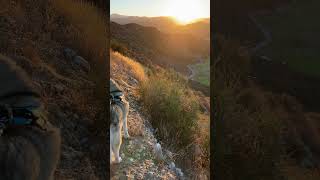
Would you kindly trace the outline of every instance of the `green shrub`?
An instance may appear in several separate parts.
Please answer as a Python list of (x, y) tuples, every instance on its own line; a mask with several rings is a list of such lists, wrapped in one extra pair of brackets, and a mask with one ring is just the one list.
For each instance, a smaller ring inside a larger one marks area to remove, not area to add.
[(159, 72), (154, 74), (146, 81), (142, 84), (140, 90), (141, 99), (144, 108), (147, 113), (150, 114), (150, 120), (153, 126), (158, 129), (157, 136), (168, 144), (177, 144), (177, 147), (183, 147), (193, 142), (193, 136), (197, 127), (197, 117), (199, 106), (195, 95), (186, 86), (181, 79), (177, 78), (177, 75), (171, 72)]

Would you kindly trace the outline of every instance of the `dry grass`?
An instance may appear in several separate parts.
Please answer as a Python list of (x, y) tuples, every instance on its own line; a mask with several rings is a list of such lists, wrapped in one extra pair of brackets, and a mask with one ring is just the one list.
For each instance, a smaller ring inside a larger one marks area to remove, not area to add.
[(39, 53), (37, 49), (33, 46), (31, 44), (27, 44), (26, 46), (22, 48), (22, 51), (23, 55), (29, 59), (30, 59), (31, 62), (33, 66), (37, 67), (40, 66), (42, 61), (39, 55)]
[(281, 173), (289, 180), (300, 180), (304, 179), (309, 180), (316, 180), (320, 179), (320, 173), (319, 169), (308, 169), (301, 167), (297, 166), (295, 162), (291, 160), (287, 160), (280, 163), (279, 166), (283, 168), (281, 168)]
[[(142, 84), (140, 90), (141, 98), (144, 109), (150, 116), (151, 122), (155, 128), (159, 128), (159, 132), (158, 135), (165, 141), (172, 143), (179, 139), (180, 146), (184, 146), (188, 145), (191, 141), (194, 130), (192, 127), (196, 126), (195, 119), (197, 115), (198, 105), (196, 102), (196, 97), (189, 91), (187, 91), (185, 86), (176, 82), (171, 79), (172, 77), (166, 74), (162, 73), (158, 73), (153, 75), (146, 81)], [(183, 134), (184, 141), (183, 142), (181, 135)]]
[(71, 0), (54, 0), (53, 3), (54, 7), (56, 7), (57, 12), (61, 13), (78, 31), (73, 38), (74, 38), (76, 44), (86, 56), (92, 58), (90, 59), (98, 60), (102, 63), (101, 61), (106, 60), (105, 57), (107, 49), (108, 38), (107, 31), (107, 20), (105, 16), (97, 10), (98, 9), (88, 2)]
[(142, 65), (134, 60), (131, 59), (125, 56), (124, 56), (117, 52), (110, 52), (111, 62), (110, 61), (110, 66), (116, 69), (126, 69), (128, 76), (133, 77), (136, 79), (140, 81), (144, 81), (146, 80), (146, 76), (145, 71)]
[[(56, 12), (61, 15), (66, 19), (69, 24), (66, 28), (64, 35), (67, 36), (71, 36), (71, 40), (72, 46), (80, 51), (80, 55), (84, 56), (89, 62), (91, 66), (92, 71), (90, 71), (89, 78), (96, 83), (95, 93), (97, 96), (97, 100), (103, 101), (106, 97), (107, 88), (106, 87), (107, 83), (102, 82), (107, 82), (107, 78), (106, 74), (107, 68), (107, 62), (108, 38), (109, 40), (107, 28), (108, 29), (106, 16), (101, 12), (92, 4), (85, 1), (77, 0), (53, 0), (52, 3)], [(106, 106), (105, 103), (101, 106)]]
[[(310, 131), (310, 128), (304, 128), (307, 121), (305, 119), (302, 105), (292, 97), (265, 91), (253, 82), (248, 81), (246, 75), (250, 70), (250, 66), (246, 63), (250, 62), (249, 57), (243, 56), (238, 52), (239, 46), (231, 41), (226, 41), (221, 42), (222, 49), (219, 56), (222, 58), (213, 65), (214, 78), (210, 80), (214, 91), (213, 107), (214, 129), (216, 144), (214, 148), (215, 152), (215, 172), (217, 179), (245, 179), (250, 180), (261, 179), (319, 179), (319, 171), (315, 169), (309, 169), (300, 165), (299, 161), (300, 157), (299, 153), (306, 154), (299, 130), (301, 127)], [(302, 155), (303, 158), (308, 158), (306, 155)], [(297, 122), (301, 122), (300, 126)]]

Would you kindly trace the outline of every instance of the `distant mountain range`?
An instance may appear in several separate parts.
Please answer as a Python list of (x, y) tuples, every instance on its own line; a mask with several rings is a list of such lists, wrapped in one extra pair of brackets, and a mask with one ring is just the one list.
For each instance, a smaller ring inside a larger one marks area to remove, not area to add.
[(128, 16), (117, 14), (112, 14), (110, 17), (110, 21), (112, 21), (122, 25), (133, 23), (138, 24), (142, 26), (149, 26), (154, 27), (161, 31), (161, 32), (173, 34), (171, 33), (185, 33), (208, 40), (210, 39), (210, 18), (204, 18), (198, 19), (189, 24), (183, 25), (179, 24), (171, 17), (162, 16), (160, 17), (150, 17), (132, 16)]
[[(161, 65), (169, 65), (177, 70), (181, 72), (188, 72), (186, 65), (187, 65), (195, 61), (202, 56), (208, 56), (210, 51), (210, 41), (191, 34), (183, 33), (166, 33), (161, 31), (157, 28), (150, 26), (143, 26), (135, 23), (131, 23), (123, 25), (119, 24), (115, 22), (110, 22), (111, 46), (114, 48), (121, 47), (126, 55), (139, 61), (145, 64), (150, 63)], [(164, 21), (168, 23), (170, 21)]]

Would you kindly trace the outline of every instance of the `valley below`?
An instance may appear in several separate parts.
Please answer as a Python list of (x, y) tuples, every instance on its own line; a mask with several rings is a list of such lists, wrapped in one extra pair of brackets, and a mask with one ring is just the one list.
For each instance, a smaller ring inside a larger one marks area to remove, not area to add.
[(190, 74), (188, 77), (188, 79), (197, 81), (198, 82), (204, 85), (209, 87), (210, 83), (210, 57), (206, 59), (200, 59), (198, 63), (194, 64), (187, 65), (188, 69), (190, 70)]

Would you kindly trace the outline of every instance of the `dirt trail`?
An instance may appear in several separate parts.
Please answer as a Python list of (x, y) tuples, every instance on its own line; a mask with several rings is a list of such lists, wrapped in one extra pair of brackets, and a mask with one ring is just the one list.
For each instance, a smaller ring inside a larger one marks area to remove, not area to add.
[(259, 50), (271, 43), (272, 39), (271, 34), (262, 24), (257, 21), (256, 16), (256, 15), (260, 13), (256, 13), (254, 14), (249, 14), (248, 16), (249, 18), (256, 26), (262, 33), (264, 37), (264, 40), (258, 43), (257, 43), (255, 47), (251, 49), (252, 53), (254, 54)]

